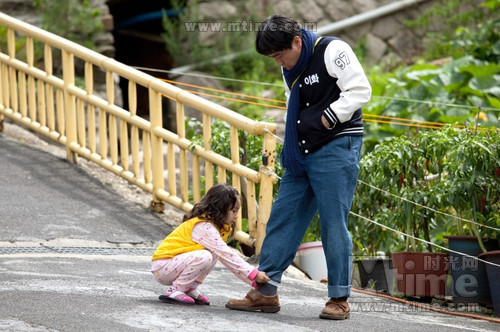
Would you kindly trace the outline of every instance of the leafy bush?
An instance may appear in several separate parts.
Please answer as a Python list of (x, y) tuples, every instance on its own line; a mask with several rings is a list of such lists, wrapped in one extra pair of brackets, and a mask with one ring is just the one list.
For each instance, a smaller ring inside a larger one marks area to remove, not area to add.
[[(500, 228), (500, 136), (498, 130), (481, 130), (475, 131), (471, 128), (461, 129), (454, 127), (447, 127), (441, 130), (432, 130), (422, 131), (413, 136), (403, 135), (378, 145), (373, 151), (364, 155), (361, 162), (360, 180), (373, 186), (358, 184), (353, 206), (353, 212), (417, 237), (443, 245), (443, 235), (447, 233), (453, 235), (466, 233), (485, 236), (496, 237), (500, 235), (488, 228), (478, 229), (474, 225), (449, 216), (450, 214), (495, 227)], [(378, 251), (423, 250), (425, 245), (409, 238), (385, 232), (380, 226), (368, 224), (364, 219), (352, 218), (351, 225), (355, 244), (371, 253)], [(407, 201), (415, 202), (420, 205), (411, 204)], [(429, 245), (426, 250), (433, 251)], [(383, 192), (372, 187), (388, 191)]]
[(366, 123), (367, 140), (365, 142), (365, 151), (371, 151), (378, 142), (393, 135), (397, 136), (410, 132), (418, 132), (415, 128), (403, 126), (398, 118), (402, 118), (429, 122), (451, 124), (463, 124), (481, 119), (482, 127), (495, 126), (498, 122), (498, 115), (494, 108), (500, 108), (500, 64), (477, 59), (471, 56), (465, 56), (451, 61), (443, 66), (421, 63), (402, 69), (393, 76), (388, 78), (383, 89), (376, 88), (386, 94), (391, 94), (391, 98), (383, 99), (376, 98), (363, 110), (367, 114), (387, 116), (392, 118), (387, 125), (374, 124), (370, 122)]
[[(484, 130), (477, 132), (470, 130), (463, 130), (458, 132), (453, 144), (449, 150), (447, 157), (443, 162), (447, 180), (445, 188), (446, 200), (454, 209), (459, 216), (468, 220), (498, 228), (500, 224), (500, 135), (498, 130)], [(479, 240), (483, 237), (499, 238), (500, 234), (490, 228), (479, 228), (474, 224), (456, 220), (454, 230), (455, 234), (462, 235), (466, 233), (477, 236)]]
[[(255, 170), (259, 170), (262, 163), (262, 152), (263, 140), (262, 136), (255, 136), (238, 129), (240, 152), (240, 163), (249, 168)], [(227, 158), (231, 158), (230, 125), (223, 121), (217, 119), (212, 122), (212, 129), (211, 148), (214, 152)], [(203, 139), (202, 124), (194, 118), (190, 118), (186, 120), (186, 127), (190, 128), (186, 134), (186, 138), (196, 145), (203, 146)], [(276, 162), (275, 171), (279, 178), (283, 175), (284, 169)], [(278, 142), (276, 152), (278, 156), (281, 153), (282, 145)], [(274, 188), (274, 196), (276, 196), (279, 185), (279, 179)], [(228, 174), (227, 182), (231, 183), (231, 174)], [(255, 192), (258, 198), (258, 185)], [(214, 176), (217, 176), (215, 171)]]
[(444, 57), (460, 57), (469, 54), (467, 50), (455, 47), (454, 40), (461, 34), (461, 30), (473, 31), (478, 27), (491, 18), (495, 18), (497, 14), (495, 10), (499, 5), (497, 0), (485, 0), (478, 6), (478, 0), (444, 0), (435, 3), (415, 20), (408, 20), (404, 23), (409, 27), (415, 29), (418, 35), (422, 30), (425, 36), (423, 44), (426, 50), (425, 59), (436, 59)]
[(38, 8), (42, 18), (42, 28), (91, 49), (95, 49), (95, 40), (97, 36), (103, 32), (103, 25), (99, 10), (92, 8), (89, 0), (34, 0), (34, 5)]

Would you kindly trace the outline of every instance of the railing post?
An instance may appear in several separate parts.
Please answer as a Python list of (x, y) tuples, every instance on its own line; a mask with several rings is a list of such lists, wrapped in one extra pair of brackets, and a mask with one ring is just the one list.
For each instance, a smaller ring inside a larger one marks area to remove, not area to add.
[(150, 84), (149, 90), (150, 125), (152, 166), (152, 173), (153, 177), (152, 181), (153, 187), (153, 200), (151, 203), (151, 208), (156, 212), (160, 212), (164, 210), (164, 204), (157, 196), (158, 191), (164, 189), (164, 182), (163, 169), (164, 171), (163, 156), (162, 139), (155, 134), (155, 128), (162, 128), (162, 113), (161, 94), (153, 89)]
[(275, 181), (274, 171), (276, 151), (276, 137), (271, 133), (267, 131), (264, 132), (263, 147), (263, 161), (266, 159), (267, 164), (262, 164), (260, 175), (259, 206), (257, 219), (256, 242), (255, 241), (256, 254), (259, 255), (266, 232), (266, 227), (271, 211), (273, 200), (273, 188)]
[[(7, 91), (6, 93), (7, 87), (6, 80), (4, 80), (4, 72), (5, 68), (3, 64), (4, 63), (0, 63), (0, 82), (2, 86), (1, 88), (0, 86), (0, 110), (6, 108), (6, 106), (4, 103), (4, 96), (7, 96)], [(0, 132), (3, 132), (4, 128), (4, 116), (1, 112), (0, 115)]]
[(66, 142), (67, 160), (74, 163), (78, 161), (76, 153), (70, 150), (70, 145), (73, 143), (77, 143), (77, 137), (75, 96), (68, 92), (68, 86), (74, 85), (75, 81), (74, 66), (74, 58), (73, 54), (65, 50), (62, 50), (63, 75), (64, 85), (64, 102), (65, 120)]

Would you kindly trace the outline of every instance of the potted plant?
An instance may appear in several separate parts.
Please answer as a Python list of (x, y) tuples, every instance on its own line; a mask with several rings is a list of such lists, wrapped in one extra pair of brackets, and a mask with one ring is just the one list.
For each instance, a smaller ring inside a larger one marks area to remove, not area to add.
[(490, 292), (492, 302), (495, 314), (500, 317), (500, 262), (500, 250), (490, 251), (479, 254), (479, 258), (484, 260), (490, 263), (494, 263), (495, 265), (491, 264), (487, 264), (486, 267), (488, 281)]
[[(363, 157), (361, 168), (360, 179), (366, 178), (372, 189), (376, 187), (383, 189), (386, 193), (377, 196), (372, 202), (371, 207), (366, 204), (360, 211), (367, 210), (372, 212), (368, 214), (373, 220), (381, 220), (383, 224), (390, 225), (409, 236), (397, 234), (392, 248), (401, 252), (392, 252), (391, 256), (398, 291), (408, 296), (428, 297), (445, 295), (447, 274), (447, 254), (434, 252), (433, 246), (414, 240), (421, 237), (428, 242), (436, 242), (436, 231), (439, 230), (435, 213), (431, 210), (423, 208), (422, 206), (439, 206), (442, 202), (442, 196), (435, 192), (435, 183), (440, 181), (440, 174), (434, 174), (431, 164), (433, 159), (444, 153), (445, 147), (436, 145), (438, 131), (425, 131), (413, 136), (402, 136), (394, 138), (390, 141), (380, 144), (370, 153)], [(360, 195), (369, 195), (374, 194), (365, 188), (366, 184), (359, 184), (358, 189)]]
[(380, 292), (392, 294), (394, 290), (394, 279), (392, 261), (389, 252), (397, 240), (395, 234), (385, 228), (369, 222), (359, 216), (364, 217), (382, 224), (390, 217), (391, 212), (389, 207), (384, 204), (386, 197), (382, 192), (373, 187), (383, 185), (385, 177), (374, 173), (374, 165), (378, 160), (378, 154), (368, 153), (363, 156), (360, 162), (360, 168), (359, 179), (353, 202), (352, 211), (349, 221), (349, 229), (352, 235), (355, 269), (353, 276), (359, 283), (360, 287)]
[(485, 305), (491, 305), (490, 288), (488, 284), (486, 265), (482, 262), (470, 257), (498, 249), (498, 227), (500, 227), (500, 136), (497, 130), (478, 130), (469, 128), (462, 130), (449, 128), (448, 133), (453, 139), (444, 168), (447, 175), (447, 184), (445, 190), (448, 202), (457, 216), (451, 232), (453, 235), (446, 236), (449, 242), (450, 254), (450, 266), (453, 283), (453, 300), (457, 303), (479, 303)]

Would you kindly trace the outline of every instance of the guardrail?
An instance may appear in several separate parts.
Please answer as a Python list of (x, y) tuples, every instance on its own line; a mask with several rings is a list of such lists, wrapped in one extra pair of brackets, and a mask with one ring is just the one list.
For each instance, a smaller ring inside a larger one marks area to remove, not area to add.
[[(248, 233), (242, 231), (242, 217), (241, 213), (235, 226), (234, 239), (255, 248), (259, 254), (272, 204), (273, 186), (276, 179), (273, 175), (276, 144), (276, 124), (252, 120), (224, 107), (197, 96), (49, 32), (0, 13), (0, 26), (6, 27), (7, 53), (0, 49), (0, 125), (6, 117), (66, 147), (67, 159), (76, 163), (81, 156), (116, 174), (152, 194), (152, 209), (162, 210), (165, 202), (186, 211), (201, 199), (202, 185), (202, 169), (204, 169), (204, 189), (210, 188), (215, 181), (226, 183), (230, 177), (233, 184), (241, 193), (241, 187), (245, 188)], [(253, 135), (263, 136), (263, 155), (267, 156), (267, 164), (261, 166), (272, 172), (261, 172), (240, 164), (238, 130), (243, 130)], [(213, 119), (219, 119), (230, 124), (230, 158), (214, 153), (211, 148), (211, 125)], [(184, 111), (185, 104), (203, 113), (203, 146), (197, 145), (187, 139)], [(165, 97), (176, 102), (176, 133), (162, 128), (162, 101)], [(115, 78), (128, 79), (128, 111), (115, 103)], [(140, 85), (148, 90), (149, 104), (149, 120), (137, 115), (137, 89)], [(105, 75), (106, 94), (104, 98), (98, 95), (94, 88), (95, 75), (100, 72)], [(83, 64), (83, 83), (76, 83), (75, 63)], [(38, 68), (35, 63), (35, 51), (43, 48), (43, 68)], [(55, 64), (62, 65), (62, 71), (54, 70)]]

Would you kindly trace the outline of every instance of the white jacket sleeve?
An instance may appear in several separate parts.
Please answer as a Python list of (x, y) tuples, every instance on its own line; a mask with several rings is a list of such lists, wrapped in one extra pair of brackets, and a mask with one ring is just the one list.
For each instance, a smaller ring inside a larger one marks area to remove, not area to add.
[(330, 104), (330, 108), (335, 114), (341, 123), (350, 120), (354, 112), (366, 104), (370, 101), (372, 89), (370, 84), (359, 61), (349, 45), (345, 42), (341, 40), (333, 40), (328, 45), (325, 51), (324, 58), (326, 68), (330, 76), (337, 78), (337, 85), (341, 91), (339, 99)]

